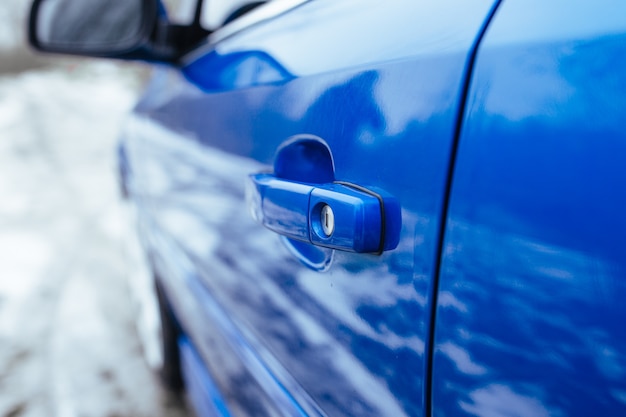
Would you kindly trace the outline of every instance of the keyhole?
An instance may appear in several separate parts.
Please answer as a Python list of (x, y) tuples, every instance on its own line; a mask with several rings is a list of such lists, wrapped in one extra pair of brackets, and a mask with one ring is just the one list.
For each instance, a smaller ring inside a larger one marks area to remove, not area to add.
[(325, 204), (321, 211), (321, 218), (322, 228), (324, 233), (327, 237), (331, 236), (334, 230), (335, 225), (334, 214), (330, 206)]

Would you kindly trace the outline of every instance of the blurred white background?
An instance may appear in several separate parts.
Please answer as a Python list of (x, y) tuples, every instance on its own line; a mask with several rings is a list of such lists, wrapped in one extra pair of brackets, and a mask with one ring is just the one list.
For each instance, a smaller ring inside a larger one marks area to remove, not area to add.
[(181, 416), (188, 415), (180, 401), (162, 391), (154, 375), (146, 365), (135, 326), (136, 310), (129, 294), (127, 276), (141, 261), (127, 250), (134, 234), (118, 194), (115, 159), (115, 143), (120, 125), (138, 97), (146, 71), (137, 65), (119, 65), (109, 62), (46, 57), (32, 53), (25, 45), (25, 24), (30, 0), (2, 0), (0, 7), (0, 416), (118, 417), (129, 416)]

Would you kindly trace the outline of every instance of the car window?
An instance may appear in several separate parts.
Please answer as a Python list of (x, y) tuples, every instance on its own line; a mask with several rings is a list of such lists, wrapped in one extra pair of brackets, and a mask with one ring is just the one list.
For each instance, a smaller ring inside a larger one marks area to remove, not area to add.
[(203, 6), (201, 17), (201, 23), (204, 28), (210, 30), (215, 30), (225, 24), (233, 14), (234, 14), (239, 10), (249, 5), (263, 3), (255, 0), (205, 0)]
[[(209, 0), (204, 6), (200, 21), (203, 27), (216, 32), (212, 36), (214, 42), (227, 37), (246, 28), (256, 24), (276, 17), (311, 0), (270, 0), (266, 1), (250, 0)], [(238, 12), (244, 11), (246, 7), (248, 10), (244, 14), (237, 16)], [(253, 9), (253, 12), (248, 13)]]
[(181, 24), (191, 24), (193, 20), (196, 3), (199, 0), (161, 0), (167, 11), (168, 18), (172, 23)]
[[(286, 0), (205, 0), (203, 2), (200, 20), (201, 25), (207, 30), (214, 31), (229, 23), (257, 6), (267, 3), (273, 2), (282, 3), (293, 3), (293, 1)], [(161, 0), (167, 11), (168, 17), (172, 23), (181, 24), (191, 24), (194, 18), (195, 11), (198, 0)], [(301, 1), (296, 3), (303, 3)]]

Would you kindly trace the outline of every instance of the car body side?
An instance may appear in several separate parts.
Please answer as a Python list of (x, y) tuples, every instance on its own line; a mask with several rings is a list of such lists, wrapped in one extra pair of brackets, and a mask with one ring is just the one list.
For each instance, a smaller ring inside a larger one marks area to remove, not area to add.
[[(505, 1), (499, 6), (479, 46), (480, 37), (495, 8), (496, 2), (359, 2), (317, 0), (192, 52), (180, 67), (159, 68), (122, 133), (126, 188), (138, 208), (141, 236), (159, 281), (184, 334), (183, 348), (205, 372), (218, 415), (559, 415), (617, 414), (626, 408), (626, 309), (620, 300), (626, 296), (624, 219), (625, 160), (626, 14), (619, 4)], [(329, 149), (335, 179), (390, 193), (403, 209), (399, 246), (381, 255), (330, 252), (323, 271), (310, 269), (297, 260), (309, 255), (253, 221), (246, 206), (244, 186), (250, 173), (274, 171), (275, 154), (286, 144), (313, 137)]]

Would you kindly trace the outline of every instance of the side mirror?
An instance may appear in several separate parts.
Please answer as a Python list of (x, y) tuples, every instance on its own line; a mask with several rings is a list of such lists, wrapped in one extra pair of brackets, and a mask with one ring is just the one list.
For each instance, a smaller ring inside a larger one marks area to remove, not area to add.
[(168, 25), (164, 12), (158, 0), (34, 0), (31, 10), (29, 24), (29, 42), (35, 49), (46, 52), (87, 56), (156, 61), (175, 61), (194, 43), (209, 33), (201, 29), (197, 25), (187, 26)]

